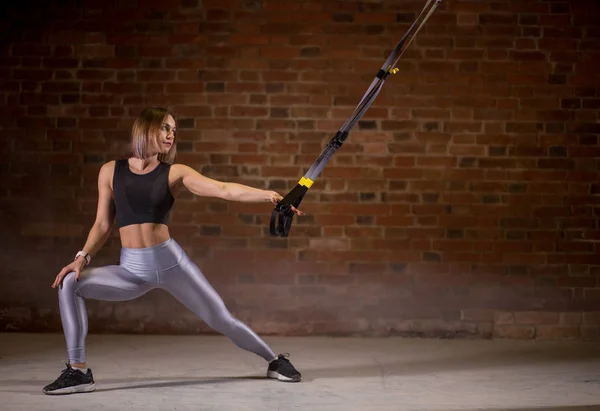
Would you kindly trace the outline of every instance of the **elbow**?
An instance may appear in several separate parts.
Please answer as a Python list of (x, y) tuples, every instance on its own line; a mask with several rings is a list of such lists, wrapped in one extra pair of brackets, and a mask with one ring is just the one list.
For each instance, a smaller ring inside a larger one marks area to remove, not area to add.
[(108, 235), (110, 234), (112, 230), (112, 226), (111, 222), (107, 221), (98, 221), (93, 225), (96, 230), (104, 235)]
[(217, 196), (224, 200), (231, 201), (235, 200), (235, 193), (233, 192), (232, 185), (229, 183), (224, 182), (220, 184), (219, 191), (220, 194)]
[(206, 188), (202, 195), (221, 199), (230, 201), (235, 199), (236, 195), (233, 184), (226, 182), (216, 182), (210, 186)]

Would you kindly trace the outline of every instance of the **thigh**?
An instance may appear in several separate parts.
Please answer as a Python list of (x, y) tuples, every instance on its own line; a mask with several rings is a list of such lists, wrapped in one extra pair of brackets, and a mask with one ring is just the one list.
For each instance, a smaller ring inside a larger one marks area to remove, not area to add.
[(228, 312), (222, 299), (214, 288), (209, 282), (196, 264), (188, 258), (185, 258), (180, 265), (167, 271), (160, 273), (160, 286), (168, 292), (186, 307), (209, 323), (213, 320)]
[(81, 273), (79, 281), (76, 281), (74, 273), (68, 274), (63, 281), (64, 288), (70, 288), (78, 295), (84, 298), (111, 301), (123, 301), (136, 298), (146, 293), (154, 287), (135, 274), (118, 265), (110, 265), (108, 266), (96, 267), (84, 269)]

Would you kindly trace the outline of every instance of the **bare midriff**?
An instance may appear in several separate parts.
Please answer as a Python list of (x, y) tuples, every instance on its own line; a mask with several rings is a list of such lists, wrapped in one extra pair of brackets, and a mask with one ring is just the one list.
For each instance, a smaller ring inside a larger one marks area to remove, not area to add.
[(127, 248), (148, 248), (166, 241), (170, 238), (169, 227), (163, 224), (145, 223), (125, 226), (119, 229), (122, 247)]

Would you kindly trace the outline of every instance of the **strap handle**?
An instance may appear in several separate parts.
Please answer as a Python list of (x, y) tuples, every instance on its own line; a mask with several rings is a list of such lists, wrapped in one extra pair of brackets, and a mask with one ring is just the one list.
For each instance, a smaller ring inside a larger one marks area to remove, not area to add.
[(294, 213), (291, 209), (291, 206), (298, 207), (312, 182), (302, 178), (298, 183), (273, 209), (270, 222), (270, 232), (272, 236), (287, 237), (291, 228)]

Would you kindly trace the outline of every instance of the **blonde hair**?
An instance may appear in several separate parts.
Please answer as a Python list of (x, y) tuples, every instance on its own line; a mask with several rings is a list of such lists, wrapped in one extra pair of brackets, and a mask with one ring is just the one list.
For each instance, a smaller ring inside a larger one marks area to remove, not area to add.
[[(132, 139), (131, 144), (132, 154), (135, 158), (139, 158), (143, 159), (149, 157), (149, 152), (154, 146), (158, 145), (158, 137), (161, 129), (168, 115), (171, 115), (175, 121), (175, 116), (167, 109), (160, 107), (151, 107), (143, 110), (136, 119), (132, 127)], [(176, 155), (176, 139), (174, 139), (173, 144), (169, 151), (166, 154), (158, 153), (158, 160), (172, 165)]]

